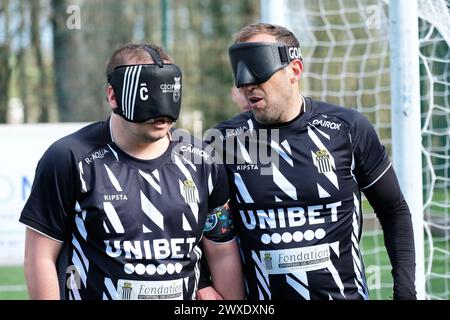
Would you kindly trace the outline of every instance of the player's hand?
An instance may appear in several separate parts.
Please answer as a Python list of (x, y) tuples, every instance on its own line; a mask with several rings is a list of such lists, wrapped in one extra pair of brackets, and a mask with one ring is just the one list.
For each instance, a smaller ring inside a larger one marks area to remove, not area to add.
[(209, 286), (198, 290), (197, 293), (197, 300), (224, 300), (222, 296), (212, 287), (214, 286)]

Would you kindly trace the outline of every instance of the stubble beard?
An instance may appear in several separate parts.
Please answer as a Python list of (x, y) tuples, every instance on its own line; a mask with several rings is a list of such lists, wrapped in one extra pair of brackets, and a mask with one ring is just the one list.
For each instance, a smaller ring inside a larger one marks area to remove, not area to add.
[(280, 116), (276, 111), (276, 107), (271, 106), (271, 107), (265, 106), (267, 107), (262, 110), (253, 110), (253, 113), (255, 118), (259, 123), (266, 124), (276, 123), (279, 122), (279, 116)]

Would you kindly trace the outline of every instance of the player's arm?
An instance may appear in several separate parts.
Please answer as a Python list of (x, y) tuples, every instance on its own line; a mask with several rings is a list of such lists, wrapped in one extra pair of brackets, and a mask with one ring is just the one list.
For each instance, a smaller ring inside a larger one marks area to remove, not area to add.
[[(208, 299), (244, 299), (243, 275), (241, 261), (232, 218), (231, 213), (225, 206), (229, 198), (229, 183), (226, 169), (219, 157), (210, 156), (212, 160), (208, 180), (209, 197), (208, 198), (208, 213), (202, 243), (209, 268), (209, 270), (203, 270), (201, 277), (209, 279), (209, 272), (211, 276), (212, 286), (206, 287), (201, 294), (199, 298)], [(210, 154), (215, 154), (216, 151), (208, 149)]]
[(25, 276), (30, 299), (35, 300), (60, 300), (60, 294), (56, 266), (56, 260), (62, 245), (62, 243), (52, 239), (29, 228), (26, 228), (25, 249), (25, 257), (24, 262)]
[(416, 299), (415, 280), (415, 252), (413, 230), (410, 211), (401, 191), (394, 170), (390, 167), (381, 178), (368, 188), (363, 190), (372, 207), (373, 207), (383, 229), (385, 245), (392, 265), (392, 272), (394, 283), (394, 299)]
[(351, 133), (355, 166), (354, 173), (359, 185), (373, 207), (383, 229), (385, 245), (391, 262), (394, 285), (394, 299), (415, 299), (415, 257), (413, 231), (410, 211), (403, 197), (395, 174), (385, 148), (380, 142), (375, 130), (368, 120), (356, 111), (352, 111), (355, 121)]
[(30, 195), (22, 211), (19, 221), (27, 226), (25, 244), (25, 273), (30, 299), (60, 299), (60, 294), (56, 266), (56, 261), (63, 242), (71, 232), (71, 213), (75, 207), (76, 194), (79, 189), (79, 178), (70, 153), (67, 148), (68, 143), (61, 140), (52, 145), (44, 154), (37, 167)]
[(241, 264), (237, 242), (235, 240), (225, 243), (216, 243), (204, 237), (203, 242), (209, 265), (214, 289), (225, 299), (230, 300), (240, 300), (244, 298), (243, 277)]
[(209, 285), (198, 290), (197, 293), (197, 300), (224, 300), (222, 296), (216, 291), (212, 285)]
[(235, 236), (232, 218), (230, 211), (223, 207), (219, 207), (209, 213), (202, 242), (206, 256), (212, 281), (213, 287), (222, 298), (230, 300), (244, 299), (243, 274), (238, 245)]

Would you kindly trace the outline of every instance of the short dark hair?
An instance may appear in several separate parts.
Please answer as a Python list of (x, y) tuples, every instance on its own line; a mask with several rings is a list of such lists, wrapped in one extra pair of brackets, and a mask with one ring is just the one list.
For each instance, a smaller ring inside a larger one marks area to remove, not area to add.
[(131, 59), (135, 59), (139, 61), (151, 60), (152, 59), (148, 52), (145, 50), (145, 46), (149, 47), (153, 49), (160, 55), (163, 60), (166, 60), (172, 63), (172, 59), (163, 47), (150, 43), (146, 44), (128, 44), (120, 47), (115, 50), (108, 61), (106, 67), (106, 78), (109, 79), (113, 72), (116, 67), (122, 65), (126, 65)]
[(234, 37), (235, 43), (244, 42), (246, 41), (255, 35), (260, 34), (267, 34), (275, 36), (276, 40), (281, 43), (287, 46), (298, 47), (300, 46), (299, 42), (295, 35), (291, 31), (284, 27), (278, 25), (263, 23), (254, 23), (246, 26), (236, 33)]

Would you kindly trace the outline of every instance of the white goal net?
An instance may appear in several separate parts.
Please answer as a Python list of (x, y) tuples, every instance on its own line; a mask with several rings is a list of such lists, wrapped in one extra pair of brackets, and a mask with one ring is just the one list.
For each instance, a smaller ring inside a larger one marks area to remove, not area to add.
[[(389, 1), (377, 0), (286, 0), (285, 25), (295, 32), (301, 43), (305, 71), (302, 78), (301, 90), (305, 95), (361, 111), (371, 121), (391, 155), (391, 104), (389, 24)], [(450, 299), (450, 146), (450, 0), (418, 0), (419, 15), (420, 77), (422, 126), (423, 174), (423, 212), (425, 232), (425, 267), (426, 297), (430, 299)], [(371, 208), (365, 200), (363, 204), (364, 220), (363, 237), (361, 241), (371, 299), (390, 299), (392, 295), (391, 269), (384, 245), (381, 229)]]

